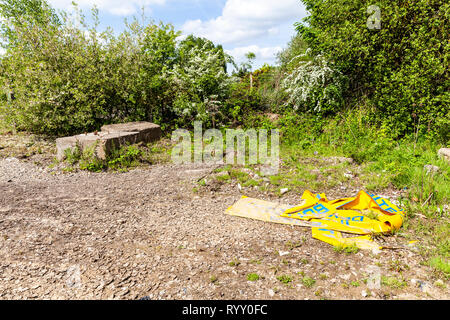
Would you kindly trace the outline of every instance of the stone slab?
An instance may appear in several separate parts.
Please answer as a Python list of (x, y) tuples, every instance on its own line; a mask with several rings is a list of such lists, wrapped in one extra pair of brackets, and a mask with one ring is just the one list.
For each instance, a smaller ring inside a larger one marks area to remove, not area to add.
[(111, 153), (114, 148), (117, 148), (125, 144), (133, 144), (142, 142), (146, 143), (155, 141), (160, 139), (162, 134), (160, 126), (149, 122), (131, 122), (127, 123), (106, 125), (102, 127), (100, 132), (76, 135), (75, 136), (60, 138), (56, 140), (57, 152), (57, 158), (60, 162), (65, 159), (65, 150), (70, 149), (73, 151), (77, 146), (80, 151), (86, 150), (87, 148), (94, 147), (96, 156), (101, 159), (106, 159)]
[(96, 156), (101, 159), (106, 159), (113, 149), (121, 146), (127, 143), (132, 144), (137, 143), (139, 132), (116, 132), (114, 133), (100, 132), (96, 134), (94, 133), (82, 134), (69, 137), (60, 138), (56, 140), (57, 152), (57, 158), (60, 162), (65, 159), (65, 150), (70, 149), (73, 151), (77, 146), (81, 152), (89, 148), (93, 148)]
[(160, 126), (149, 122), (140, 121), (142, 122), (130, 122), (126, 123), (105, 125), (101, 127), (101, 131), (110, 133), (125, 132), (138, 132), (137, 143), (142, 142), (146, 143), (156, 141), (160, 139), (162, 134)]

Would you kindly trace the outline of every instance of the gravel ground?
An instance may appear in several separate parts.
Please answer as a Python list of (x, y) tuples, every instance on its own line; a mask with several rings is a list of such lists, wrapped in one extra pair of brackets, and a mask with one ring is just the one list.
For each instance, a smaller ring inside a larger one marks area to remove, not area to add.
[[(126, 173), (58, 173), (43, 166), (9, 157), (0, 161), (0, 299), (137, 299), (145, 297), (152, 299), (433, 299), (449, 299), (448, 290), (436, 285), (428, 268), (420, 264), (420, 258), (411, 250), (386, 250), (377, 255), (364, 251), (349, 255), (336, 252), (330, 245), (311, 238), (310, 229), (261, 222), (226, 215), (224, 211), (242, 196), (241, 191), (233, 184), (218, 185), (196, 194), (193, 189), (198, 179), (211, 171), (211, 167), (192, 166), (158, 165), (133, 170)], [(288, 194), (281, 199), (243, 190), (247, 195), (294, 204), (298, 202), (301, 195)], [(405, 280), (406, 286), (399, 288), (380, 284), (380, 276), (394, 277)], [(305, 275), (317, 281), (310, 289), (302, 280)], [(285, 285), (276, 278), (287, 274), (293, 280)], [(261, 278), (256, 281), (247, 281), (248, 273), (257, 273)], [(390, 266), (394, 263), (403, 267), (393, 270)]]

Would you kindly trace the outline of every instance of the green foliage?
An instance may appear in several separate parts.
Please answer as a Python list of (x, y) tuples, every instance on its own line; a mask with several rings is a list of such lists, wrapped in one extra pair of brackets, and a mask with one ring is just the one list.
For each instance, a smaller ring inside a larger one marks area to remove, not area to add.
[[(367, 98), (377, 111), (371, 114), (370, 122), (384, 126), (394, 137), (414, 132), (417, 126), (420, 132), (432, 132), (438, 135), (444, 143), (449, 139), (450, 110), (448, 106), (450, 102), (448, 66), (449, 62), (449, 36), (448, 21), (450, 6), (448, 1), (440, 0), (395, 1), (379, 0), (375, 2), (366, 0), (350, 1), (332, 0), (328, 1), (316, 0), (302, 0), (310, 14), (302, 23), (297, 24), (297, 28), (303, 39), (313, 51), (314, 55), (323, 54), (328, 61), (333, 61), (336, 68), (350, 81), (345, 97), (354, 102)], [(368, 7), (375, 4), (381, 9), (381, 29), (369, 29), (367, 25), (372, 13), (368, 11)]]
[(249, 52), (245, 54), (247, 60), (243, 62), (238, 66), (233, 62), (232, 62), (234, 66), (235, 69), (232, 74), (241, 78), (244, 77), (251, 72), (253, 63), (256, 58), (256, 56), (253, 52)]
[(317, 281), (312, 278), (308, 276), (304, 276), (302, 279), (302, 283), (306, 286), (304, 287), (310, 288), (314, 286), (316, 282)]
[(94, 146), (87, 148), (84, 149), (81, 155), (81, 157), (79, 161), (79, 167), (81, 170), (85, 170), (93, 172), (99, 172), (106, 168), (106, 161), (102, 160), (97, 157), (96, 152), (97, 145), (94, 145)]
[(206, 52), (213, 54), (219, 54), (218, 60), (222, 63), (221, 67), (227, 72), (227, 57), (221, 45), (216, 45), (211, 41), (207, 39), (193, 36), (194, 35), (190, 35), (180, 42), (178, 49), (179, 62), (184, 65), (189, 64), (191, 57), (191, 50), (195, 48), (198, 49), (202, 49)]
[(448, 261), (448, 253), (446, 258), (439, 257), (439, 256), (431, 258), (428, 263), (429, 265), (439, 271), (444, 273), (447, 277), (450, 277), (450, 264)]
[(344, 103), (342, 94), (345, 88), (346, 82), (346, 78), (328, 61), (322, 55), (318, 55), (307, 60), (311, 50), (307, 50), (303, 55), (298, 56), (299, 59), (306, 59), (306, 61), (300, 61), (297, 67), (290, 72), (283, 80), (283, 86), (289, 96), (288, 103), (292, 105), (294, 110), (302, 112), (310, 112), (318, 114), (332, 114), (341, 109)]
[(238, 82), (235, 82), (231, 85), (228, 97), (222, 109), (222, 113), (225, 117), (223, 122), (232, 126), (242, 125), (245, 127), (261, 127), (268, 128), (273, 127), (262, 114), (264, 112), (280, 110), (286, 98), (286, 93), (280, 88), (281, 75), (278, 68), (265, 64), (261, 67), (253, 72), (248, 72), (243, 75)]
[(233, 259), (229, 264), (229, 266), (235, 267), (233, 266), (239, 266), (241, 264), (239, 260), (235, 258), (236, 259)]
[(172, 73), (174, 83), (176, 86), (176, 94), (174, 104), (174, 108), (177, 123), (181, 125), (192, 122), (196, 120), (200, 120), (209, 125), (215, 127), (217, 122), (221, 121), (224, 117), (221, 111), (223, 102), (227, 98), (230, 86), (233, 81), (226, 72), (226, 60), (224, 52), (221, 46), (216, 46), (210, 41), (206, 39), (191, 36), (180, 43), (179, 50), (179, 61), (174, 66)]
[(139, 160), (142, 155), (143, 151), (135, 145), (131, 145), (129, 146), (125, 146), (118, 149), (113, 150), (112, 154), (111, 154), (107, 163), (108, 168), (113, 169), (111, 170), (126, 171), (128, 168), (137, 166), (139, 164)]
[(299, 62), (311, 61), (311, 57), (306, 55), (305, 54), (308, 47), (306, 43), (298, 33), (297, 35), (293, 36), (291, 40), (288, 44), (286, 48), (277, 55), (278, 63), (283, 72), (290, 71), (297, 67)]
[(81, 170), (85, 170), (93, 172), (99, 172), (105, 170), (124, 172), (139, 165), (143, 162), (151, 162), (147, 159), (151, 158), (150, 154), (154, 153), (153, 151), (138, 145), (128, 145), (118, 148), (114, 148), (105, 160), (98, 158), (96, 152), (97, 148), (97, 144), (95, 144), (90, 147), (86, 148), (81, 152), (79, 147), (65, 150), (65, 162), (71, 166), (65, 169), (66, 171), (78, 168)]
[(384, 274), (381, 278), (381, 284), (395, 289), (399, 289), (407, 286), (408, 285), (406, 281), (405, 280), (394, 277), (388, 276), (384, 276)]
[(65, 150), (64, 151), (66, 162), (70, 164), (71, 165), (73, 165), (81, 159), (81, 153), (79, 147), (72, 148), (74, 149), (69, 148)]
[(246, 118), (251, 114), (256, 112), (261, 104), (261, 98), (257, 91), (250, 89), (249, 83), (245, 78), (239, 82), (233, 83), (231, 87), (230, 94), (228, 98), (225, 103), (222, 114), (226, 115), (226, 122), (227, 122), (234, 126), (238, 125), (243, 123)]
[(254, 273), (251, 273), (247, 275), (247, 280), (250, 281), (256, 281), (260, 279), (260, 276), (258, 274)]
[(355, 244), (348, 246), (338, 245), (340, 246), (335, 246), (333, 247), (334, 251), (339, 252), (337, 253), (342, 253), (351, 254), (356, 253), (360, 250), (359, 249)]
[[(219, 114), (220, 108), (228, 95), (228, 88), (233, 80), (226, 72), (227, 58), (221, 46), (216, 46), (208, 40), (191, 36), (177, 44), (176, 38), (181, 34), (170, 25), (151, 23), (144, 25), (135, 19), (128, 23), (122, 33), (115, 35), (111, 29), (98, 33), (98, 10), (92, 9), (93, 26), (88, 25), (83, 15), (76, 6), (72, 16), (62, 11), (57, 17), (45, 1), (37, 1), (30, 10), (22, 0), (25, 9), (11, 12), (3, 8), (0, 12), (4, 18), (14, 14), (14, 19), (5, 20), (4, 25), (15, 33), (7, 39), (7, 53), (1, 58), (0, 69), (1, 92), (0, 97), (0, 117), (17, 129), (41, 133), (60, 135), (95, 130), (106, 123), (145, 120), (160, 124), (164, 130), (179, 126), (190, 126), (192, 121), (197, 119), (214, 124), (222, 119)], [(42, 12), (38, 10), (38, 3), (42, 5)], [(14, 5), (18, 0), (10, 0)]]
[(27, 17), (27, 20), (38, 26), (42, 27), (49, 23), (54, 24), (60, 24), (60, 20), (54, 9), (49, 6), (46, 1), (42, 0), (0, 0), (0, 16), (11, 21), (13, 23), (1, 23), (0, 27), (1, 43), (2, 46), (9, 47), (17, 45), (18, 40), (14, 26), (21, 23), (22, 17)]
[(277, 280), (278, 280), (284, 284), (286, 284), (286, 285), (293, 281), (292, 277), (288, 275), (280, 275), (282, 276), (277, 276)]
[[(429, 198), (428, 205), (447, 204), (450, 198), (450, 191), (447, 186), (450, 172), (450, 167), (447, 162), (438, 158), (437, 150), (445, 145), (440, 144), (433, 140), (431, 135), (408, 136), (402, 139), (394, 139), (390, 136), (386, 127), (378, 128), (370, 124), (367, 120), (370, 116), (370, 111), (365, 108), (360, 108), (341, 113), (333, 119), (329, 119), (307, 115), (288, 114), (280, 118), (276, 125), (280, 129), (283, 143), (282, 154), (287, 154), (287, 157), (312, 156), (344, 156), (352, 159), (362, 166), (360, 179), (370, 191), (380, 190), (390, 186), (400, 189), (406, 189), (409, 197), (416, 197), (421, 205)], [(427, 173), (423, 166), (432, 165), (439, 167), (439, 173)], [(301, 175), (305, 177), (305, 173), (300, 171)], [(291, 164), (295, 167), (296, 160)]]

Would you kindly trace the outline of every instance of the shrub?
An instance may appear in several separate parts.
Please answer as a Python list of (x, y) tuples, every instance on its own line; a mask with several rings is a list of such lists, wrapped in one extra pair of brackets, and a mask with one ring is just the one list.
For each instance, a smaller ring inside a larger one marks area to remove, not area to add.
[[(5, 20), (2, 34), (7, 52), (0, 60), (0, 78), (2, 90), (0, 97), (0, 117), (18, 129), (41, 133), (60, 135), (96, 130), (104, 123), (145, 120), (160, 124), (163, 130), (178, 126), (189, 126), (193, 120), (199, 119), (208, 122), (221, 121), (216, 114), (226, 97), (228, 88), (232, 80), (226, 72), (226, 58), (222, 48), (205, 39), (191, 37), (177, 45), (176, 39), (180, 34), (170, 25), (150, 23), (144, 26), (135, 19), (126, 24), (125, 30), (116, 36), (111, 29), (98, 33), (98, 10), (94, 8), (92, 12), (94, 22), (92, 26), (86, 24), (83, 14), (76, 8), (73, 17), (64, 12), (57, 16), (44, 0), (34, 0), (35, 6), (28, 8), (25, 0), (5, 0), (7, 10), (0, 6), (0, 13)], [(17, 7), (20, 2), (25, 10), (8, 10)]]
[[(450, 102), (448, 65), (450, 49), (448, 23), (450, 4), (443, 0), (419, 0), (415, 1), (405, 0), (398, 1), (380, 0), (375, 2), (366, 0), (351, 1), (331, 0), (327, 1), (317, 0), (302, 0), (310, 14), (302, 23), (297, 24), (297, 29), (315, 55), (323, 54), (325, 59), (334, 63), (336, 68), (350, 81), (345, 97), (354, 102), (368, 99), (378, 112), (372, 113), (371, 122), (385, 126), (395, 137), (411, 133), (418, 127), (421, 132), (432, 132), (439, 135), (445, 144), (449, 139), (450, 110), (448, 106)], [(367, 23), (373, 13), (368, 11), (369, 5), (377, 4), (381, 12), (381, 29), (369, 29)]]
[(212, 124), (214, 128), (217, 121), (221, 119), (220, 114), (222, 103), (226, 98), (233, 78), (230, 78), (226, 72), (226, 63), (224, 53), (221, 46), (215, 47), (211, 41), (204, 39), (191, 36), (179, 45), (180, 59), (171, 72), (173, 76), (174, 83), (177, 87), (177, 91), (174, 106), (174, 110), (179, 124), (191, 123), (196, 120), (200, 120)]
[[(318, 55), (309, 61), (301, 61), (297, 67), (293, 69), (291, 73), (287, 75), (283, 81), (283, 86), (290, 97), (288, 103), (293, 105), (294, 110), (303, 112), (308, 111), (318, 114), (334, 113), (342, 108), (343, 104), (343, 98), (342, 94), (345, 86), (345, 79), (341, 73), (334, 68), (332, 64), (327, 61), (322, 55)], [(302, 58), (310, 54), (310, 50), (307, 50), (305, 54), (300, 55), (298, 58)]]

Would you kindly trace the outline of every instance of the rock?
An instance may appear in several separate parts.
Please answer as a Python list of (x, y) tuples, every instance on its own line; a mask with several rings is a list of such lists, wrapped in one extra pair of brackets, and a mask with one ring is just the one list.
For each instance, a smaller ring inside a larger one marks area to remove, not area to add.
[(450, 148), (440, 148), (438, 152), (438, 156), (443, 158), (449, 162), (450, 162)]
[(364, 289), (361, 293), (362, 297), (367, 297), (368, 295), (367, 291), (365, 290)]
[(161, 130), (158, 125), (146, 122), (133, 122), (131, 123), (103, 126), (102, 128), (103, 132), (97, 132), (61, 138), (56, 139), (57, 154), (56, 158), (60, 161), (64, 160), (65, 156), (65, 150), (70, 149), (73, 151), (77, 146), (82, 151), (90, 148), (94, 148), (94, 152), (97, 157), (101, 159), (105, 159), (111, 153), (113, 149), (121, 146), (125, 144), (133, 144), (141, 142), (151, 142), (160, 138), (161, 134)]
[(355, 178), (354, 177), (354, 175), (350, 173), (346, 173), (348, 172), (344, 173), (344, 177), (351, 179)]
[(425, 293), (431, 293), (431, 288), (430, 284), (424, 281), (418, 280), (418, 286), (421, 291)]
[(376, 256), (380, 254), (381, 252), (381, 250), (377, 248), (373, 248), (371, 252), (372, 252), (372, 254)]
[(274, 290), (270, 289), (268, 291), (269, 296), (272, 297), (276, 294), (275, 293)]
[(280, 190), (280, 192), (282, 195), (288, 192), (289, 190), (289, 188), (284, 188)]
[(438, 166), (430, 165), (425, 165), (424, 168), (425, 169), (427, 174), (434, 173), (438, 172), (440, 168)]
[(105, 125), (101, 127), (101, 132), (112, 133), (133, 132), (137, 132), (136, 143), (143, 142), (145, 143), (159, 140), (161, 137), (161, 129), (159, 125), (148, 122), (141, 121), (139, 122), (132, 122), (117, 124)]
[(277, 168), (274, 168), (270, 166), (261, 166), (260, 170), (260, 174), (263, 176), (272, 176), (278, 174), (278, 172)]
[(351, 276), (351, 274), (347, 274), (345, 275), (341, 275), (339, 276), (340, 278), (345, 280), (349, 280)]
[(101, 159), (105, 159), (108, 154), (112, 151), (113, 145), (118, 146), (126, 142), (135, 143), (138, 132), (132, 132), (130, 133), (124, 133), (120, 134), (118, 133), (110, 134), (102, 133), (96, 134), (92, 133), (86, 134), (82, 134), (74, 136), (61, 138), (56, 139), (57, 154), (56, 158), (60, 161), (64, 160), (66, 156), (64, 152), (68, 149), (74, 151), (77, 146), (81, 152), (92, 147), (96, 156)]
[(369, 266), (366, 270), (369, 275), (369, 277), (367, 283), (367, 287), (372, 290), (377, 290), (381, 289), (381, 272), (379, 267), (373, 266)]

